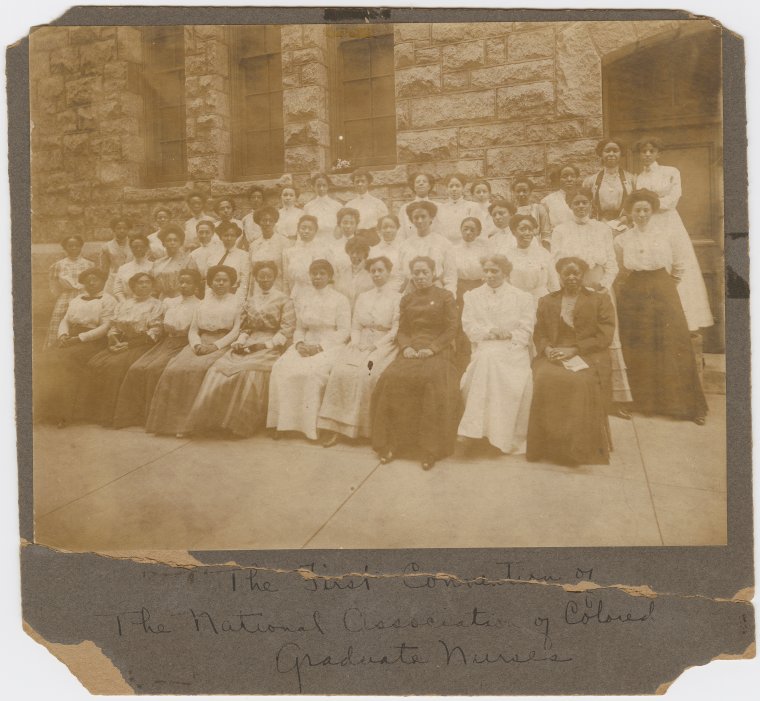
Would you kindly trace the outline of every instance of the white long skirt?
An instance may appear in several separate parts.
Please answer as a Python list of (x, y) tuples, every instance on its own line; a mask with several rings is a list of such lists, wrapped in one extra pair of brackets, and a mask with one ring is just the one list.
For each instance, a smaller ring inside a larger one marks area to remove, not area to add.
[(331, 369), (344, 347), (340, 345), (309, 357), (302, 357), (292, 345), (272, 368), (269, 390), (269, 401), (266, 425), (279, 431), (299, 431), (312, 440), (317, 438), (317, 419)]
[(477, 344), (460, 384), (465, 407), (457, 435), (475, 439), (486, 438), (495, 447), (507, 454), (520, 454), (525, 452), (528, 422), (532, 393), (532, 375), (528, 348), (515, 346), (510, 341), (485, 341)]

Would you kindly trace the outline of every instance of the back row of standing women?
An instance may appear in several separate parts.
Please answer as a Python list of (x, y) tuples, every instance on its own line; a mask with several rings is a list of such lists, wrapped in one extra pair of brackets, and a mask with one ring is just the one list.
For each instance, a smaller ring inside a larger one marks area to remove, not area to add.
[[(560, 189), (539, 203), (530, 202), (532, 183), (525, 177), (512, 182), (513, 199), (491, 198), (486, 215), (483, 203), (464, 200), (465, 177), (456, 174), (446, 179), (449, 198), (438, 206), (427, 198), (431, 177), (419, 173), (412, 179), (417, 197), (394, 219), (382, 202), (367, 192), (372, 176), (362, 171), (353, 176), (358, 195), (343, 206), (328, 197), (329, 178), (320, 174), (313, 179), (318, 196), (297, 212), (296, 241), (290, 241), (289, 202), (297, 198), (293, 188), (283, 188), (281, 211), (261, 206), (241, 221), (232, 219), (232, 201), (218, 202), (216, 223), (203, 213), (203, 198), (194, 195), (193, 216), (184, 227), (172, 225), (165, 213), (152, 240), (137, 235), (127, 242), (135, 258), (116, 267), (111, 262), (127, 235), (116, 221), (115, 239), (104, 247), (110, 288), (120, 303), (108, 325), (109, 348), (87, 359), (91, 381), (101, 360), (105, 365), (92, 397), (76, 400), (94, 420), (117, 425), (145, 420), (149, 431), (181, 433), (218, 426), (247, 436), (264, 420), (278, 430), (299, 430), (314, 439), (321, 428), (330, 446), (338, 434), (370, 436), (383, 458), (391, 458), (403, 435), (422, 449), (425, 466), (451, 450), (459, 421), (459, 374), (467, 367), (461, 384), (466, 406), (458, 433), (470, 439), (486, 438), (504, 452), (521, 451), (530, 402), (530, 351), (542, 354), (553, 372), (537, 374), (528, 457), (564, 457), (570, 462), (606, 461), (605, 441), (567, 452), (579, 432), (570, 417), (545, 421), (548, 408), (538, 379), (545, 374), (555, 391), (569, 377), (593, 377), (598, 406), (609, 407), (610, 386), (621, 416), (633, 397), (639, 410), (704, 421), (705, 407), (696, 375), (684, 310), (699, 295), (681, 293), (694, 251), (674, 208), (677, 196), (650, 191), (629, 203), (634, 227), (626, 231), (623, 204), (638, 184), (619, 168), (619, 144), (605, 139), (598, 147), (606, 168), (587, 180), (591, 189), (576, 189), (579, 171), (572, 165), (560, 169)], [(614, 318), (596, 334), (598, 362), (569, 341), (575, 312), (567, 300), (594, 290), (597, 299), (609, 299), (621, 266), (628, 272), (665, 271), (673, 289), (666, 305), (644, 304), (663, 292), (640, 275), (636, 295), (622, 294), (620, 302), (622, 349)], [(640, 143), (646, 185), (666, 178), (673, 189), (678, 176), (656, 165), (656, 140)], [(123, 332), (138, 305), (146, 316), (137, 335), (154, 341), (164, 330), (165, 340), (148, 351)], [(554, 265), (581, 268), (583, 294), (570, 282), (559, 287)], [(590, 418), (586, 400), (579, 433), (605, 435), (606, 418)], [(501, 367), (497, 405), (492, 387), (477, 374), (495, 362)], [(671, 329), (680, 313), (682, 332), (663, 349), (660, 331)], [(211, 273), (205, 300), (200, 304), (193, 293), (203, 273)], [(191, 345), (181, 349), (180, 309), (184, 309)], [(559, 298), (558, 318), (542, 319), (542, 310)], [(533, 346), (534, 300), (541, 300)], [(480, 198), (488, 183), (475, 182), (471, 192)], [(267, 402), (265, 382), (273, 363), (272, 385)], [(408, 390), (411, 377), (422, 384), (416, 395)], [(579, 396), (577, 379), (566, 388)], [(636, 204), (650, 209), (636, 218)], [(292, 333), (294, 344), (280, 359)], [(642, 306), (655, 313), (642, 318)], [(186, 236), (194, 224), (196, 239)]]

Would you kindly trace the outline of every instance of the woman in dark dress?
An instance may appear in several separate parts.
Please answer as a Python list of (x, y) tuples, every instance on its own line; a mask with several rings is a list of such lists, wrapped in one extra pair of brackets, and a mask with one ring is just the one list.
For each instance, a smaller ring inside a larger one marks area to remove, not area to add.
[(539, 299), (534, 335), (537, 356), (533, 368), (534, 387), (528, 427), (526, 457), (531, 462), (547, 460), (567, 465), (590, 464), (609, 464), (610, 442), (607, 414), (611, 403), (611, 367), (609, 349), (615, 327), (615, 312), (607, 292), (593, 292), (581, 285), (588, 267), (584, 260), (566, 256), (555, 263), (562, 288)]
[(635, 408), (646, 414), (659, 414), (692, 421), (699, 425), (704, 425), (707, 406), (699, 378), (688, 326), (678, 292), (678, 286), (686, 269), (687, 253), (677, 232), (651, 225), (650, 221), (659, 208), (659, 197), (652, 190), (637, 190), (628, 197), (626, 205), (634, 226), (616, 238), (615, 245), (624, 270), (618, 298), (618, 312), (620, 323), (620, 336)]
[(430, 257), (418, 256), (410, 261), (409, 266), (414, 289), (401, 299), (399, 327), (396, 340), (401, 355), (382, 373), (372, 397), (372, 446), (381, 455), (381, 462), (389, 463), (397, 454), (420, 452), (423, 470), (432, 468), (436, 460), (450, 455), (454, 450), (461, 409), (459, 386), (459, 373), (454, 363), (453, 343), (460, 327), (456, 301), (452, 293), (434, 285), (435, 263)]

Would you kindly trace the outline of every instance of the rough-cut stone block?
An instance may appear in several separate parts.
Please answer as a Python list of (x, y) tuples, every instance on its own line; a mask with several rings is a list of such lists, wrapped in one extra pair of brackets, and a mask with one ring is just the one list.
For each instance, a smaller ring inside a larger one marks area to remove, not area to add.
[(37, 154), (33, 154), (32, 164), (35, 171), (44, 172), (51, 172), (63, 169), (63, 150), (59, 148), (44, 151)]
[(598, 158), (595, 153), (595, 148), (597, 141), (594, 139), (581, 139), (579, 140), (555, 143), (547, 145), (547, 159), (549, 163), (558, 163), (582, 161), (586, 161), (592, 157), (598, 164)]
[(416, 49), (415, 53), (415, 61), (417, 65), (427, 65), (440, 62), (440, 48), (435, 47), (431, 48)]
[(498, 89), (498, 116), (503, 119), (520, 119), (526, 116), (552, 116), (554, 112), (554, 83), (546, 81)]
[(85, 156), (90, 151), (90, 135), (86, 133), (78, 133), (63, 136), (62, 140), (64, 152), (66, 158)]
[(443, 65), (446, 70), (451, 71), (478, 68), (484, 65), (484, 47), (482, 41), (471, 41), (473, 42), (461, 43), (456, 45), (443, 47)]
[(66, 85), (66, 97), (67, 105), (71, 106), (82, 105), (90, 103), (98, 96), (102, 88), (102, 78), (98, 76), (94, 76), (68, 81)]
[(116, 58), (117, 47), (115, 38), (99, 41), (91, 44), (83, 45), (80, 49), (80, 64), (81, 70), (83, 75), (102, 73), (104, 64)]
[(633, 22), (604, 21), (602, 22), (592, 22), (588, 23), (588, 29), (595, 45), (600, 55), (603, 56), (624, 46), (633, 44), (637, 41), (637, 37)]
[(302, 26), (297, 24), (290, 25), (281, 25), (281, 47), (283, 51), (288, 50), (297, 49), (303, 47), (303, 37)]
[(471, 71), (471, 87), (500, 87), (523, 83), (554, 79), (554, 62), (551, 58), (542, 60), (528, 61), (520, 63), (501, 65)]
[(219, 129), (205, 129), (198, 133), (196, 138), (187, 142), (187, 150), (188, 156), (194, 156), (220, 154), (230, 153), (230, 137), (229, 132)]
[(300, 66), (305, 64), (316, 63), (325, 64), (325, 58), (324, 53), (321, 48), (313, 47), (308, 48), (293, 50), (292, 60), (293, 65)]
[(314, 46), (326, 50), (327, 46), (327, 39), (328, 25), (313, 24), (315, 25), (302, 25), (303, 39), (303, 47), (309, 47)]
[(529, 60), (539, 58), (549, 57), (553, 55), (555, 50), (554, 46), (555, 42), (554, 31), (553, 27), (548, 27), (539, 30), (513, 33), (508, 38), (508, 60), (511, 62)]
[(394, 23), (394, 41), (397, 43), (430, 39), (430, 29), (431, 25), (428, 23)]
[(222, 25), (193, 25), (192, 29), (193, 29), (196, 39), (200, 41), (213, 40), (224, 42), (226, 41), (226, 27)]
[(125, 116), (101, 122), (99, 123), (100, 129), (104, 133), (124, 135), (135, 134), (139, 133), (141, 121), (138, 118), (130, 116)]
[(196, 54), (185, 56), (185, 71), (188, 76), (212, 74), (227, 77), (229, 68), (229, 56), (228, 47), (220, 42), (212, 40), (199, 44), (200, 52)]
[(140, 164), (144, 163), (145, 155), (145, 139), (140, 135), (132, 135), (126, 134), (120, 136), (122, 156), (124, 160)]
[(41, 27), (33, 30), (30, 36), (30, 47), (31, 51), (49, 51), (67, 46), (69, 43), (69, 27)]
[(444, 91), (455, 91), (467, 89), (470, 85), (470, 72), (466, 70), (457, 72), (443, 74), (442, 81), (442, 86)]
[(91, 138), (91, 147), (93, 152), (101, 159), (116, 160), (120, 158), (122, 154), (122, 145), (121, 138), (117, 135), (106, 135)]
[(526, 140), (532, 142), (553, 141), (583, 138), (583, 124), (581, 120), (567, 120), (558, 122), (543, 122), (526, 126)]
[(453, 128), (443, 129), (397, 133), (397, 148), (399, 160), (404, 162), (427, 161), (433, 161), (456, 158), (458, 149), (457, 142), (457, 129)]
[(412, 102), (412, 122), (415, 127), (444, 126), (470, 123), (474, 121), (492, 119), (496, 116), (495, 111), (496, 103), (494, 91), (478, 91), (480, 92), (454, 93), (447, 95), (433, 96), (423, 99), (418, 99)]
[(285, 170), (288, 172), (299, 172), (316, 170), (320, 167), (319, 149), (309, 146), (297, 146), (295, 147), (285, 148)]
[(504, 148), (494, 148), (487, 151), (487, 160), (486, 173), (492, 177), (503, 177), (517, 174), (534, 173), (543, 171), (545, 166), (544, 150), (543, 146), (515, 146)]
[(194, 180), (200, 180), (221, 179), (225, 177), (228, 171), (226, 158), (219, 156), (194, 156), (187, 159), (188, 178)]
[(402, 97), (413, 97), (424, 96), (440, 92), (441, 86), (441, 66), (437, 66), (416, 67), (405, 69), (400, 69), (395, 72), (395, 87), (397, 96)]
[(105, 63), (102, 67), (104, 82), (108, 80), (118, 81), (125, 84), (128, 76), (128, 62), (118, 60)]
[(517, 122), (503, 122), (498, 124), (474, 126), (462, 126), (459, 131), (459, 142), (460, 148), (472, 149), (506, 145), (525, 142), (525, 125)]
[(99, 28), (94, 26), (76, 26), (70, 28), (70, 41), (71, 45), (81, 45), (96, 42), (100, 37)]
[(75, 110), (65, 110), (57, 113), (55, 116), (56, 131), (60, 133), (65, 133), (77, 130), (77, 114)]
[(585, 124), (584, 135), (588, 137), (602, 137), (604, 130), (603, 118), (600, 116), (591, 116), (585, 119)]
[(478, 39), (503, 35), (511, 31), (512, 22), (463, 22), (461, 23), (435, 23), (431, 25), (431, 37), (433, 42), (440, 43), (454, 43), (469, 39)]
[(299, 72), (296, 72), (282, 76), (282, 82), (283, 88), (292, 88), (301, 86), (301, 77)]
[(411, 128), (411, 101), (402, 101), (396, 100), (396, 125), (397, 131), (400, 131)]
[(54, 100), (63, 94), (65, 87), (65, 83), (63, 77), (59, 76), (52, 76), (47, 78), (43, 78), (37, 81), (37, 98), (40, 100)]
[(602, 95), (601, 62), (590, 38), (585, 24), (578, 24), (558, 33), (556, 61), (557, 91), (557, 113), (562, 116), (574, 116), (597, 115), (602, 113)]
[(329, 128), (325, 122), (318, 120), (312, 120), (305, 123), (286, 124), (284, 128), (284, 141), (286, 147), (327, 145), (329, 142)]
[(490, 66), (504, 63), (506, 60), (506, 37), (496, 37), (496, 38), (485, 39), (485, 64)]
[(139, 29), (133, 27), (121, 26), (117, 28), (117, 45), (119, 58), (137, 63), (142, 63), (142, 35)]
[(46, 130), (42, 130), (36, 126), (32, 129), (31, 136), (31, 144), (33, 149), (41, 151), (56, 148), (60, 148), (62, 144), (61, 134), (57, 132), (53, 132)]
[(303, 65), (301, 69), (301, 85), (317, 85), (326, 87), (328, 83), (328, 73), (325, 65), (318, 63)]
[(54, 74), (61, 74), (68, 76), (78, 73), (80, 67), (79, 48), (69, 46), (50, 51), (50, 72)]
[(415, 61), (415, 48), (414, 43), (410, 42), (407, 42), (394, 45), (394, 64), (395, 68), (402, 68), (414, 65)]
[(76, 109), (77, 123), (77, 130), (81, 131), (94, 130), (98, 127), (97, 117), (95, 111), (91, 105), (85, 105), (87, 106), (80, 107)]
[(318, 86), (307, 86), (283, 91), (283, 106), (284, 118), (286, 122), (303, 121), (316, 118), (325, 119), (327, 115), (325, 90)]

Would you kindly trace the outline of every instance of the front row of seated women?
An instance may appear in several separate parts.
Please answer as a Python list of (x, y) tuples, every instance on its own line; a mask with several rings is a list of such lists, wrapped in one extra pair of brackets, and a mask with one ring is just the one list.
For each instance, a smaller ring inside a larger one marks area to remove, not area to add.
[[(581, 258), (567, 255), (556, 262), (560, 290), (537, 297), (509, 283), (514, 267), (508, 257), (490, 250), (480, 259), (483, 285), (460, 291), (460, 300), (436, 283), (438, 267), (433, 257), (418, 255), (408, 262), (411, 287), (403, 296), (390, 281), (394, 265), (385, 255), (369, 259), (366, 267), (373, 287), (356, 296), (352, 315), (350, 298), (333, 288), (334, 265), (322, 258), (308, 264), (310, 288), (292, 298), (276, 288), (277, 263), (262, 260), (253, 266), (254, 289), (242, 307), (235, 291), (239, 282), (235, 268), (222, 264), (208, 267), (204, 299), (197, 299), (202, 278), (195, 268), (178, 272), (178, 296), (157, 300), (152, 276), (140, 271), (128, 280), (132, 296), (119, 303), (102, 291), (106, 275), (95, 268), (78, 276), (86, 292), (73, 300), (59, 327), (58, 348), (42, 354), (38, 363), (37, 418), (65, 423), (77, 418), (117, 427), (144, 424), (150, 433), (184, 435), (218, 429), (245, 437), (266, 425), (272, 432), (297, 431), (329, 448), (343, 437), (370, 439), (382, 462), (414, 454), (426, 469), (453, 452), (458, 435), (470, 448), (486, 442), (503, 453), (526, 453), (528, 461), (550, 460), (566, 464), (608, 463), (611, 444), (608, 421), (612, 403), (613, 365), (610, 349), (616, 331), (616, 313), (609, 293), (586, 286), (590, 266)], [(619, 338), (638, 410), (704, 423), (706, 407), (677, 290), (679, 256), (668, 236), (647, 226), (658, 202), (645, 192), (632, 195), (629, 204), (634, 227), (614, 241), (627, 272), (618, 291)], [(455, 350), (463, 331), (472, 349), (463, 375)]]

